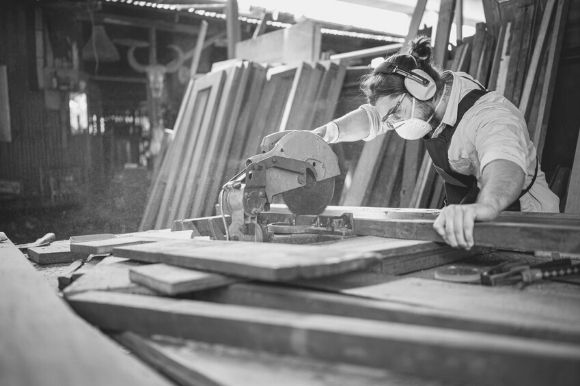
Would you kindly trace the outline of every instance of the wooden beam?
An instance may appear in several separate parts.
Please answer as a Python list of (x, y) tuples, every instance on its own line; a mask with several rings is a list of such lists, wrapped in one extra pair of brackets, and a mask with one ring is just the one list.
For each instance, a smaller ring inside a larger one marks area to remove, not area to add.
[(531, 385), (554, 384), (556, 373), (558, 384), (575, 386), (580, 378), (580, 346), (558, 342), (554, 343), (496, 335), (332, 316), (304, 314), (266, 309), (134, 295), (92, 292), (68, 297), (69, 304), (83, 317), (100, 328), (116, 331), (131, 331), (148, 335), (159, 334), (284, 354), (299, 355), (303, 357), (396, 370), (456, 383), (510, 385), (515, 383)]
[(226, 276), (172, 266), (164, 264), (151, 264), (129, 269), (129, 277), (132, 282), (166, 295), (174, 295), (209, 289), (229, 285), (238, 281), (237, 280)]
[(202, 19), (200, 31), (198, 35), (192, 58), (190, 69), (190, 78), (194, 78), (197, 73), (198, 68), (201, 57), (202, 51), (204, 47), (204, 42), (206, 37), (208, 26), (208, 22)]
[(580, 130), (578, 130), (578, 136), (572, 168), (569, 180), (565, 209), (565, 213), (576, 214), (580, 214)]
[(143, 262), (156, 263), (162, 262), (168, 264), (187, 268), (196, 269), (241, 277), (272, 281), (284, 281), (298, 278), (319, 277), (362, 269), (378, 261), (378, 254), (373, 252), (345, 251), (335, 248), (306, 245), (291, 245), (249, 242), (215, 241), (200, 241), (196, 240), (180, 241), (176, 240), (145, 245), (121, 247), (114, 250), (115, 256), (124, 257)]
[(241, 39), (241, 30), (238, 11), (238, 5), (237, 0), (227, 0), (226, 11), (226, 26), (227, 30), (228, 50), (228, 58), (236, 58), (236, 45)]
[(27, 254), (31, 260), (40, 265), (64, 263), (69, 263), (75, 260), (86, 257), (87, 255), (83, 253), (75, 253), (70, 251), (70, 242), (67, 240), (63, 241), (56, 241), (47, 246), (28, 248)]
[(441, 0), (438, 17), (438, 21), (435, 40), (433, 57), (435, 65), (436, 65), (442, 68), (446, 68), (447, 56), (450, 32), (454, 17), (456, 2), (458, 0)]
[(132, 384), (147, 385), (169, 385), (169, 383), (148, 367), (131, 357), (97, 330), (80, 319), (64, 303), (40, 272), (36, 271), (17, 248), (9, 240), (0, 242), (0, 288), (3, 298), (0, 304), (0, 366), (0, 385), (25, 385), (29, 386), (52, 385), (68, 386), (79, 385), (104, 385), (119, 386)]
[[(275, 309), (311, 314), (322, 314), (407, 324), (503, 335), (580, 344), (580, 327), (572, 320), (578, 313), (578, 304), (571, 298), (515, 292), (511, 289), (501, 291), (459, 284), (447, 285), (437, 282), (403, 279), (381, 275), (377, 275), (383, 282), (373, 283), (367, 274), (360, 280), (367, 283), (353, 288), (339, 288), (331, 286), (325, 280), (321, 284), (300, 282), (301, 288), (280, 287), (263, 284), (241, 283), (222, 288), (193, 295), (193, 299), (234, 305)], [(472, 302), (475, 298), (482, 299), (482, 307), (476, 302)], [(417, 290), (421, 284), (425, 284), (425, 291)], [(405, 294), (402, 289), (408, 287), (409, 294)], [(435, 294), (439, 295), (435, 301), (431, 301)], [(356, 279), (357, 274), (348, 274)], [(388, 289), (393, 288), (391, 297)]]
[(247, 386), (266, 385), (289, 386), (301, 385), (314, 386), (345, 385), (417, 385), (427, 383), (431, 386), (444, 386), (432, 380), (424, 380), (412, 375), (403, 375), (386, 370), (335, 363), (322, 362), (311, 359), (267, 353), (256, 350), (248, 350), (157, 336), (153, 337), (145, 337), (131, 332), (127, 332), (114, 337), (138, 357), (178, 384), (184, 386)]
[[(527, 222), (523, 219), (522, 221), (497, 222), (479, 222), (474, 225), (474, 238), (475, 246), (480, 246), (519, 251), (549, 251), (569, 253), (580, 253), (580, 225), (558, 225)], [(359, 235), (371, 235), (384, 237), (442, 242), (444, 241), (433, 228), (434, 220), (387, 220), (359, 217), (354, 220), (354, 232)]]
[(10, 110), (9, 95), (8, 80), (7, 65), (0, 65), (0, 142), (12, 142), (11, 127)]

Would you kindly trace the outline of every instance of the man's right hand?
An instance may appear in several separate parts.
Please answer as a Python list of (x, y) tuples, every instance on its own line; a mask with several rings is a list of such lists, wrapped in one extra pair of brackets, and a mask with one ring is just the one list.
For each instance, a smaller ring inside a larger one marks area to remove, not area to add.
[(269, 151), (274, 145), (276, 143), (284, 136), (290, 132), (291, 131), (279, 131), (281, 132), (276, 132), (268, 135), (263, 138), (260, 147), (262, 151)]

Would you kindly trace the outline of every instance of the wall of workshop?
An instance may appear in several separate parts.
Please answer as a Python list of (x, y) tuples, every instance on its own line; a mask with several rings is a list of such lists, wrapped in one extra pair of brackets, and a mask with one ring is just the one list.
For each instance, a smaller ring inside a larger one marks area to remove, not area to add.
[(558, 165), (570, 168), (573, 162), (580, 128), (580, 110), (577, 105), (580, 98), (580, 1), (570, 0), (570, 7), (567, 20), (555, 88), (542, 163), (543, 168), (550, 180)]
[[(35, 26), (35, 9), (32, 1), (17, 2), (7, 1), (0, 4), (0, 64), (7, 65), (12, 142), (0, 142), (0, 180), (18, 182), (21, 188), (20, 194), (15, 197), (9, 195), (10, 201), (3, 201), (2, 206), (28, 206), (65, 204), (76, 201), (83, 193), (84, 184), (90, 180), (97, 180), (102, 169), (98, 167), (102, 144), (100, 137), (86, 134), (72, 135), (69, 127), (68, 92), (58, 88), (44, 87), (43, 79), (37, 73)], [(59, 47), (54, 46), (54, 56), (58, 55)]]

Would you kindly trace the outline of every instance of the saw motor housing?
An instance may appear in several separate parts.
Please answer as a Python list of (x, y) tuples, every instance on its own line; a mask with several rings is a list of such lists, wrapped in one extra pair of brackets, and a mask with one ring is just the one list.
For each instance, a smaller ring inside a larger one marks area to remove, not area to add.
[[(223, 188), (221, 205), (226, 213), (230, 214), (232, 222), (228, 229), (231, 239), (263, 241), (263, 231), (257, 223), (258, 214), (269, 210), (269, 206), (276, 195), (292, 192), (293, 206), (287, 203), (291, 211), (301, 214), (320, 214), (332, 199), (332, 188), (330, 194), (322, 193), (325, 197), (317, 197), (315, 208), (309, 208), (308, 203), (316, 193), (316, 188), (322, 180), (327, 187), (330, 181), (334, 185), (333, 178), (340, 174), (337, 156), (326, 142), (319, 136), (308, 131), (291, 131), (268, 148), (262, 148), (262, 153), (251, 157), (247, 160), (245, 169), (226, 184)], [(294, 203), (303, 201), (305, 208)]]

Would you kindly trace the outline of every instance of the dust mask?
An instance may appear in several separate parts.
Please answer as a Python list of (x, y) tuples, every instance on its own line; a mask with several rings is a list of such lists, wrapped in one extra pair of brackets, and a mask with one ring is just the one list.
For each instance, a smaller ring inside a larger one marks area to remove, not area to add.
[[(400, 137), (407, 140), (415, 140), (423, 138), (426, 135), (432, 130), (431, 126), (428, 122), (433, 118), (434, 112), (427, 121), (418, 118), (414, 118), (415, 103), (415, 99), (413, 96), (412, 101), (412, 105), (411, 118), (402, 121), (397, 123), (393, 124), (393, 126)], [(442, 100), (440, 100), (436, 108), (438, 107)]]

